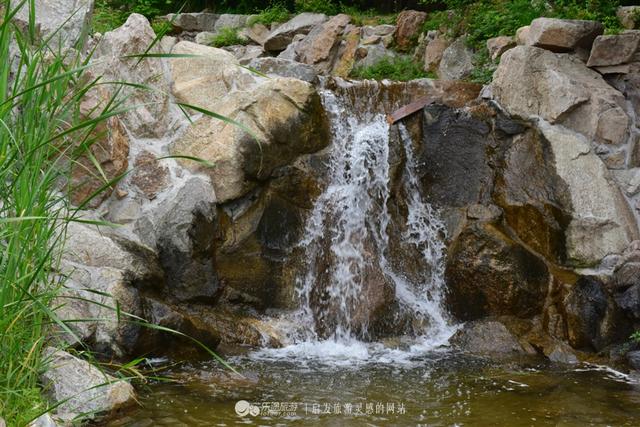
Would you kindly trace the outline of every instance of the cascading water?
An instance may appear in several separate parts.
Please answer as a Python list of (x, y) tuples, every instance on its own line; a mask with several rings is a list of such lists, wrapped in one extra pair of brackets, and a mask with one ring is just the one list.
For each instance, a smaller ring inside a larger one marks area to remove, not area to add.
[(368, 311), (374, 304), (388, 304), (379, 297), (385, 291), (392, 291), (393, 307), (385, 305), (384, 310), (395, 310), (395, 316), (410, 319), (415, 337), (407, 349), (423, 351), (444, 344), (455, 330), (449, 323), (441, 302), (444, 267), (444, 245), (442, 241), (445, 229), (435, 210), (423, 200), (416, 174), (416, 161), (410, 136), (402, 124), (398, 126), (405, 157), (401, 186), (407, 210), (401, 244), (411, 246), (414, 253), (421, 257), (419, 280), (412, 280), (388, 258), (390, 242), (389, 230), (392, 219), (389, 209), (391, 169), (390, 162), (390, 127), (382, 111), (360, 111), (354, 115), (353, 97), (339, 96), (328, 90), (322, 90), (323, 103), (331, 122), (332, 146), (327, 168), (327, 187), (317, 200), (307, 223), (304, 237), (300, 244), (305, 250), (307, 269), (298, 278), (299, 310), (293, 318), (302, 331), (291, 336), (292, 344), (282, 349), (260, 351), (258, 355), (295, 355), (368, 359), (385, 348), (380, 344), (363, 342), (371, 338)]

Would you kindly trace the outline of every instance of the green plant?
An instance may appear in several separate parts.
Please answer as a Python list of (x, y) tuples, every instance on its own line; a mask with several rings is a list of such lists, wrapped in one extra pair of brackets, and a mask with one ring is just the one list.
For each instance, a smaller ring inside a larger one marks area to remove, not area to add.
[(637, 331), (633, 333), (630, 338), (634, 341), (639, 342), (640, 342), (640, 331)]
[(386, 57), (372, 65), (367, 67), (358, 67), (354, 69), (351, 75), (353, 78), (379, 80), (386, 79), (398, 81), (406, 81), (425, 77), (434, 78), (433, 74), (425, 72), (420, 65), (411, 58), (402, 56), (403, 57)]
[(253, 17), (248, 21), (248, 25), (251, 26), (257, 24), (269, 25), (275, 22), (284, 22), (288, 20), (290, 15), (288, 10), (283, 3), (276, 3), (261, 11), (258, 15)]
[(120, 26), (125, 22), (128, 16), (127, 12), (125, 10), (116, 8), (110, 5), (108, 1), (104, 0), (97, 0), (94, 6), (94, 9), (91, 26), (93, 31), (96, 32), (104, 33)]
[(487, 84), (491, 82), (494, 73), (497, 67), (497, 63), (492, 60), (486, 47), (483, 47), (475, 53), (474, 60), (474, 67), (469, 80), (475, 83), (483, 84)]
[(333, 15), (337, 14), (339, 10), (339, 6), (332, 0), (295, 0), (295, 12), (306, 12), (323, 13), (329, 15)]
[(212, 37), (209, 43), (212, 46), (217, 47), (221, 47), (235, 45), (245, 45), (247, 42), (247, 40), (239, 35), (239, 28), (225, 27)]

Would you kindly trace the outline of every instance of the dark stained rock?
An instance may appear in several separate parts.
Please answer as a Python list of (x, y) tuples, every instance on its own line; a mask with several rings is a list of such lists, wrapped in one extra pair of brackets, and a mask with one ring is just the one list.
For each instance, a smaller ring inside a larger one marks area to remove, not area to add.
[(526, 318), (541, 313), (549, 281), (549, 273), (545, 264), (542, 260), (491, 224), (472, 223), (466, 227), (449, 247), (446, 270), (447, 296), (447, 305), (454, 316), (461, 320), (472, 320), (488, 316), (509, 315)]
[(640, 370), (640, 351), (632, 351), (628, 353), (627, 353), (626, 357), (629, 364), (633, 369)]
[(621, 294), (616, 295), (615, 300), (620, 308), (625, 311), (628, 315), (632, 316), (636, 319), (640, 319), (640, 283), (635, 285), (634, 285), (629, 288)]
[(613, 297), (607, 293), (605, 287), (600, 280), (592, 276), (584, 276), (575, 283), (568, 294), (564, 299), (564, 306), (569, 342), (573, 348), (590, 351), (594, 350), (598, 351), (610, 344), (626, 340), (631, 332), (631, 322), (623, 313)]

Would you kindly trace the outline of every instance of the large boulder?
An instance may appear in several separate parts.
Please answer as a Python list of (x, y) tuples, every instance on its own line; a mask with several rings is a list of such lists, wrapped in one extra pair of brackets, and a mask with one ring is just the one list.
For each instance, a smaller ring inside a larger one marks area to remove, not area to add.
[(581, 20), (571, 20), (540, 17), (533, 20), (529, 27), (527, 38), (528, 44), (557, 52), (566, 52), (580, 48), (589, 49), (595, 38), (603, 33), (605, 27), (597, 21)]
[(516, 336), (511, 333), (502, 323), (494, 320), (480, 320), (465, 323), (462, 329), (458, 330), (450, 340), (450, 344), (463, 351), (479, 355), (514, 354), (519, 354), (524, 353), (524, 349), (520, 344)]
[(457, 39), (444, 50), (438, 69), (438, 74), (439, 78), (447, 80), (462, 80), (470, 76), (474, 68), (474, 57), (473, 52), (466, 44), (466, 39), (462, 37)]
[(348, 15), (343, 14), (339, 14), (322, 24), (317, 25), (296, 47), (299, 62), (311, 65), (321, 74), (326, 74), (330, 73), (337, 58), (336, 57), (342, 36), (346, 27), (349, 23), (351, 19)]
[[(258, 181), (267, 179), (275, 168), (286, 165), (301, 154), (315, 152), (328, 144), (327, 124), (318, 93), (310, 84), (296, 79), (284, 78), (266, 79), (258, 77), (239, 67), (237, 60), (221, 50), (202, 46), (187, 42), (180, 42), (174, 48), (174, 52), (202, 51), (206, 55), (192, 63), (193, 58), (179, 58), (172, 60), (172, 71), (176, 78), (174, 93), (180, 101), (205, 108), (241, 123), (243, 128), (212, 117), (204, 117), (196, 121), (179, 140), (172, 145), (171, 152), (175, 154), (193, 156), (209, 161), (213, 167), (193, 162), (182, 162), (191, 170), (205, 172), (211, 177), (217, 201), (221, 203), (241, 196), (254, 187)], [(229, 92), (229, 86), (236, 89)]]
[(541, 312), (549, 283), (549, 272), (543, 260), (515, 241), (494, 225), (483, 223), (476, 223), (468, 225), (450, 246), (448, 251), (446, 271), (446, 282), (448, 287), (447, 304), (452, 314), (461, 320), (473, 320), (488, 316), (511, 315), (524, 318), (531, 317)]
[(260, 72), (270, 76), (290, 77), (305, 81), (309, 83), (318, 83), (318, 74), (312, 66), (283, 58), (269, 57), (265, 57), (263, 58), (257, 58), (248, 63), (248, 67), (252, 68)]
[(122, 408), (134, 405), (136, 397), (133, 387), (124, 380), (116, 378), (101, 371), (87, 362), (71, 355), (67, 352), (49, 347), (44, 350), (43, 357), (47, 367), (41, 376), (44, 392), (55, 406), (56, 417), (70, 423), (76, 418), (93, 419), (101, 415), (112, 413)]
[(544, 138), (548, 141), (555, 160), (557, 174), (566, 183), (571, 202), (571, 219), (566, 232), (566, 247), (568, 262), (576, 266), (596, 266), (608, 255), (621, 254), (638, 235), (638, 228), (634, 217), (627, 203), (603, 162), (591, 149), (588, 142), (581, 136), (562, 127), (539, 123)]
[[(105, 86), (113, 94), (117, 93), (124, 102), (123, 107), (132, 109), (122, 114), (120, 118), (128, 131), (134, 136), (140, 138), (153, 138), (162, 136), (168, 131), (172, 121), (169, 106), (169, 85), (162, 59), (150, 57), (146, 58), (126, 57), (130, 55), (153, 54), (161, 53), (160, 46), (156, 45), (149, 49), (156, 36), (147, 19), (140, 14), (131, 14), (124, 25), (103, 35), (98, 42), (91, 60), (91, 66), (88, 70), (89, 74), (96, 77), (102, 76), (100, 81), (109, 82), (125, 82), (133, 85), (110, 84)], [(151, 90), (134, 86), (137, 85), (149, 86)]]
[(230, 14), (217, 14), (206, 12), (197, 12), (193, 13), (189, 13), (169, 14), (160, 18), (166, 22), (170, 22), (174, 32), (186, 31), (191, 32), (216, 32), (224, 28), (240, 28), (245, 27), (252, 15)]
[(589, 67), (612, 66), (627, 63), (631, 61), (638, 48), (640, 41), (640, 32), (629, 32), (616, 35), (605, 35), (599, 36), (595, 39), (587, 64)]
[(263, 46), (266, 51), (282, 51), (292, 42), (295, 35), (302, 34), (308, 34), (314, 27), (323, 23), (328, 19), (326, 15), (313, 13), (303, 13), (296, 16), (289, 21), (276, 28), (265, 40)]
[(621, 145), (627, 141), (628, 131), (630, 121), (624, 109), (625, 100), (622, 94), (606, 83), (598, 73), (588, 68), (580, 61), (566, 54), (557, 54), (535, 47), (519, 46), (505, 52), (495, 73), (491, 88), (494, 99), (511, 114), (526, 118), (540, 117), (552, 123), (561, 124), (582, 134), (589, 139), (605, 144)]
[(434, 72), (438, 69), (444, 53), (450, 44), (450, 40), (444, 35), (440, 33), (436, 33), (426, 44), (424, 55), (424, 70), (428, 72)]
[[(35, 26), (38, 36), (42, 40), (50, 38), (50, 44), (53, 51), (57, 51), (56, 47), (77, 47), (88, 34), (94, 6), (94, 0), (34, 0), (35, 10)], [(25, 3), (13, 18), (20, 28), (27, 29), (29, 24), (29, 3)], [(15, 3), (10, 6), (14, 7), (19, 3)]]
[(397, 47), (401, 50), (408, 50), (413, 44), (414, 46), (418, 34), (422, 31), (422, 26), (426, 19), (427, 13), (413, 10), (405, 10), (399, 14), (396, 21), (397, 27), (395, 34), (395, 39)]

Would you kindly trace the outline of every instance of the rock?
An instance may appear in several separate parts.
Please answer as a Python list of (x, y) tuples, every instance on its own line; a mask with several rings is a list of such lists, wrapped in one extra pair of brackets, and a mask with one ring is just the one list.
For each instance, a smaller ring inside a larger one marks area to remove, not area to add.
[(530, 26), (525, 26), (521, 27), (516, 31), (515, 38), (517, 45), (531, 45), (529, 38)]
[[(58, 424), (52, 416), (48, 413), (47, 413), (40, 416), (33, 421), (27, 426), (30, 427), (57, 427), (61, 424)], [(0, 426), (4, 427), (4, 425), (0, 423)]]
[[(157, 287), (164, 282), (164, 274), (160, 267), (157, 257), (149, 248), (103, 229), (73, 222), (69, 224), (59, 274), (67, 278), (56, 304), (58, 308), (56, 314), (64, 321), (71, 321), (68, 325), (74, 336), (60, 330), (60, 337), (66, 344), (75, 344), (81, 340), (96, 352), (109, 356), (122, 357), (135, 351), (141, 327), (125, 315), (119, 320), (116, 306), (120, 307), (121, 312), (137, 316), (142, 316), (139, 298), (138, 289), (148, 287)], [(73, 321), (77, 319), (89, 319), (81, 322)]]
[[(94, 0), (35, 0), (34, 5), (36, 13), (34, 18), (38, 39), (45, 40), (51, 36), (49, 44), (52, 51), (57, 51), (59, 47), (65, 48), (77, 46), (86, 39), (90, 26), (94, 5)], [(29, 6), (25, 3), (13, 18), (17, 25), (22, 28), (28, 28), (29, 22)]]
[(632, 351), (627, 353), (626, 357), (629, 364), (633, 369), (640, 370), (640, 351)]
[(624, 198), (603, 162), (590, 149), (588, 142), (576, 134), (560, 127), (541, 123), (540, 128), (545, 138), (549, 141), (555, 159), (557, 175), (566, 183), (572, 205), (571, 220), (566, 231), (566, 248), (568, 260), (571, 264), (578, 266), (596, 266), (608, 255), (622, 253), (638, 235), (637, 224)]
[[(600, 143), (620, 145), (627, 141), (629, 119), (624, 109), (625, 101), (623, 95), (606, 83), (598, 73), (586, 67), (578, 60), (567, 55), (560, 55), (538, 48), (526, 46), (519, 46), (506, 52), (502, 57), (491, 85), (491, 90), (494, 99), (512, 115), (528, 118), (540, 117), (552, 123), (561, 124), (582, 134)], [(536, 97), (531, 97), (531, 93), (537, 93)]]
[(347, 26), (345, 29), (345, 33), (343, 36), (343, 40), (339, 48), (334, 66), (331, 74), (335, 76), (346, 78), (350, 75), (354, 67), (356, 60), (356, 55), (360, 40), (360, 28), (353, 26)]
[(163, 17), (166, 22), (171, 22), (174, 31), (179, 32), (185, 31), (204, 32), (202, 31), (213, 32), (215, 29), (215, 25), (219, 15), (211, 13), (202, 12), (198, 13), (188, 13), (170, 14)]
[(602, 75), (613, 74), (628, 74), (631, 70), (631, 64), (620, 64), (622, 65), (610, 66), (602, 66), (592, 67)]
[(497, 321), (489, 320), (480, 320), (465, 323), (462, 329), (458, 330), (450, 340), (450, 344), (462, 350), (470, 353), (484, 355), (507, 354), (520, 354), (525, 352), (518, 340), (503, 324)]
[(393, 25), (378, 25), (376, 26), (365, 26), (361, 27), (361, 37), (364, 39), (375, 36), (380, 37), (391, 35), (396, 31), (396, 27)]
[[(125, 58), (126, 55), (144, 54), (157, 36), (144, 16), (137, 14), (131, 14), (123, 26), (106, 33), (99, 41), (92, 59), (92, 66), (89, 70), (89, 74), (95, 76), (102, 76), (101, 81), (124, 81), (128, 83), (146, 85), (156, 88), (152, 91), (128, 86), (118, 87), (120, 96), (125, 100), (123, 108), (132, 107), (132, 110), (119, 116), (128, 131), (138, 138), (151, 138), (163, 136), (170, 127), (171, 119), (168, 100), (169, 84), (165, 76), (165, 70), (161, 58)], [(148, 53), (161, 53), (160, 47), (156, 45)], [(115, 89), (105, 85), (113, 94)]]
[(344, 31), (351, 19), (348, 15), (340, 14), (333, 17), (323, 24), (319, 24), (313, 28), (306, 37), (297, 44), (296, 50), (300, 62), (311, 65), (321, 74), (329, 74), (333, 67), (341, 38)]
[[(606, 81), (622, 93), (627, 100), (631, 101), (631, 104), (636, 115), (640, 115), (640, 63), (636, 62), (632, 62), (631, 64), (624, 64), (623, 66), (628, 68), (628, 72), (624, 74), (620, 74), (611, 76), (606, 76)], [(635, 159), (632, 154), (630, 167), (636, 167), (640, 166), (640, 153), (635, 153)], [(640, 151), (640, 144), (636, 141), (635, 149)]]
[(638, 48), (640, 41), (640, 32), (629, 32), (616, 35), (603, 35), (596, 37), (593, 43), (587, 66), (592, 67), (613, 66), (630, 62)]
[(59, 403), (55, 409), (57, 416), (68, 422), (79, 416), (88, 419), (93, 419), (98, 415), (113, 412), (124, 407), (134, 405), (136, 397), (133, 387), (125, 381), (117, 379), (101, 371), (87, 362), (71, 355), (64, 351), (48, 347), (42, 354), (48, 366), (41, 376), (44, 391), (53, 403)]
[(397, 28), (395, 32), (395, 41), (399, 50), (407, 50), (414, 44), (418, 34), (421, 32), (423, 23), (426, 19), (427, 15), (426, 13), (413, 10), (404, 10), (398, 16), (396, 22)]
[(490, 222), (498, 220), (502, 217), (502, 210), (498, 206), (492, 205), (487, 206), (479, 204), (474, 204), (467, 207), (467, 217), (470, 219), (475, 219)]
[(356, 62), (356, 67), (369, 67), (375, 65), (383, 59), (387, 58), (391, 59), (396, 57), (396, 55), (393, 51), (389, 50), (382, 44), (376, 44), (374, 45), (361, 46), (356, 53), (356, 56), (359, 58)]
[(318, 75), (314, 68), (310, 65), (305, 64), (281, 58), (267, 57), (254, 59), (247, 66), (267, 75), (274, 76), (289, 77), (301, 80), (314, 84), (318, 82)]
[(575, 364), (579, 362), (577, 357), (570, 346), (563, 342), (556, 343), (556, 344), (550, 348), (546, 349), (546, 356), (551, 362), (567, 364)]
[(249, 45), (242, 46), (232, 46), (224, 48), (226, 50), (232, 53), (236, 58), (241, 65), (246, 65), (253, 60), (260, 57), (263, 57), (265, 53), (261, 46)]
[(612, 283), (615, 288), (623, 290), (632, 286), (640, 284), (640, 252), (631, 253), (632, 256), (624, 257), (621, 261), (615, 268), (614, 275)]
[(638, 16), (640, 12), (640, 6), (622, 6), (617, 9), (616, 14), (620, 22), (624, 28), (631, 29), (635, 29), (637, 25)]
[(239, 29), (245, 27), (246, 27), (248, 20), (254, 15), (230, 14), (220, 14), (215, 22), (214, 29), (215, 32), (220, 32), (222, 29), (227, 28)]
[(611, 344), (625, 341), (631, 333), (631, 325), (628, 319), (624, 317), (620, 309), (612, 297), (606, 293), (605, 287), (598, 278), (585, 276), (579, 279), (573, 286), (563, 302), (565, 314), (569, 344), (576, 349), (592, 350), (599, 351)]
[(620, 294), (616, 295), (615, 299), (619, 307), (623, 310), (630, 316), (636, 319), (640, 319), (640, 284), (634, 284), (624, 292)]
[(239, 35), (246, 38), (259, 45), (263, 45), (268, 36), (270, 31), (264, 24), (256, 23), (251, 26), (244, 29), (240, 31)]
[(268, 36), (264, 42), (263, 46), (266, 51), (282, 51), (292, 42), (295, 35), (300, 34), (308, 34), (314, 27), (323, 23), (328, 19), (326, 15), (313, 13), (303, 13), (296, 16), (279, 27)]
[(297, 47), (300, 43), (306, 36), (302, 34), (297, 34), (293, 39), (293, 41), (289, 44), (285, 50), (279, 53), (277, 57), (283, 59), (294, 61), (298, 61)]
[(164, 292), (179, 301), (213, 301), (219, 290), (219, 284), (214, 265), (214, 238), (216, 234), (216, 223), (215, 196), (210, 185), (201, 178), (192, 177), (174, 191), (173, 197), (167, 197), (155, 208), (152, 217), (142, 217), (136, 224), (135, 228), (140, 238), (147, 239), (146, 243), (157, 249), (159, 259), (166, 276), (166, 285)]
[(471, 224), (464, 229), (450, 246), (448, 252), (445, 276), (448, 287), (447, 304), (452, 314), (461, 320), (472, 320), (488, 316), (512, 315), (524, 318), (534, 316), (541, 311), (547, 291), (549, 276), (545, 263), (539, 258), (495, 227), (489, 224)]
[(473, 51), (467, 47), (464, 36), (457, 39), (448, 47), (444, 50), (438, 70), (438, 74), (439, 78), (447, 80), (462, 80), (469, 77), (474, 68), (473, 59)]
[[(212, 180), (217, 200), (220, 203), (240, 197), (256, 186), (256, 180), (267, 179), (273, 170), (288, 163), (301, 154), (314, 152), (328, 144), (326, 119), (318, 95), (310, 84), (299, 80), (286, 78), (264, 79), (238, 67), (235, 58), (226, 56), (218, 50), (187, 42), (181, 42), (174, 48), (175, 52), (205, 51), (208, 56), (195, 59), (183, 58), (172, 60), (172, 71), (176, 77), (174, 93), (178, 99), (189, 104), (198, 105), (236, 120), (252, 131), (253, 137), (241, 128), (210, 117), (204, 117), (194, 123), (181, 138), (171, 146), (171, 153), (193, 156), (207, 160), (215, 164), (214, 168), (192, 162), (180, 161), (191, 170), (207, 172)], [(228, 87), (238, 88), (229, 93)]]
[[(88, 150), (92, 158), (88, 154), (84, 154), (78, 159), (73, 159), (70, 184), (71, 188), (71, 202), (77, 206), (84, 202), (103, 186), (126, 172), (128, 166), (129, 144), (129, 138), (119, 116), (113, 116), (97, 124), (87, 140)], [(87, 120), (95, 119), (102, 113), (111, 99), (111, 93), (103, 86), (98, 86), (93, 90), (89, 91), (80, 104), (80, 114)], [(113, 186), (106, 189), (89, 201), (88, 207), (96, 207), (113, 192)], [(99, 163), (99, 167), (95, 166), (95, 162)]]
[(162, 160), (157, 160), (157, 157), (150, 152), (145, 150), (138, 154), (134, 163), (133, 173), (131, 179), (131, 184), (137, 188), (147, 199), (152, 200), (156, 197), (158, 193), (165, 189), (169, 181), (169, 171), (167, 166), (163, 165)]
[(527, 38), (527, 44), (556, 52), (565, 52), (575, 50), (579, 48), (590, 49), (593, 42), (596, 37), (603, 34), (604, 28), (602, 24), (596, 21), (580, 20), (572, 20), (548, 18), (541, 17), (533, 20), (529, 27)]
[(516, 46), (516, 42), (512, 37), (504, 36), (498, 36), (487, 40), (486, 45), (492, 60), (494, 61), (498, 58), (505, 52), (510, 49)]
[(424, 70), (428, 72), (434, 72), (438, 69), (444, 53), (449, 46), (450, 42), (447, 37), (440, 33), (437, 33), (434, 38), (427, 43), (424, 55)]

